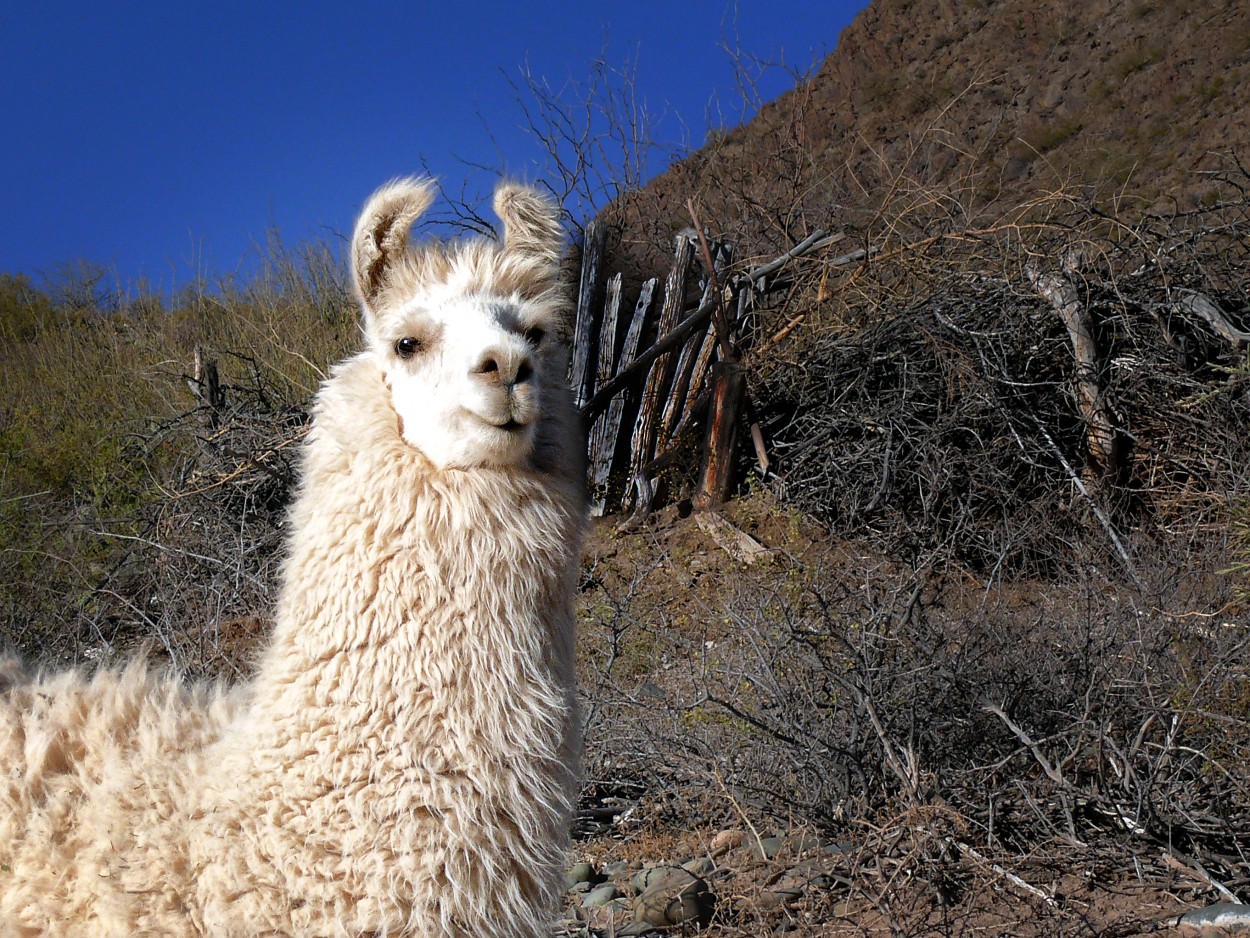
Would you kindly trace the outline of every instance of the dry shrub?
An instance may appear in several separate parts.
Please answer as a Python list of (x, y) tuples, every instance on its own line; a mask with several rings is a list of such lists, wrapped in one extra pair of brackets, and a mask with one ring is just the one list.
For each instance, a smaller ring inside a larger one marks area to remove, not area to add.
[[(804, 559), (793, 541), (780, 538), (773, 562), (748, 568), (707, 556), (676, 537), (659, 531), (640, 566), (621, 549), (601, 560), (585, 587), (584, 638), (589, 778), (604, 791), (640, 786), (656, 794), (660, 812), (691, 823), (784, 826), (810, 821), (854, 842), (902, 812), (939, 809), (956, 827), (918, 828), (914, 836), (942, 835), (995, 857), (1020, 858), (1053, 841), (1088, 847), (1119, 857), (1168, 849), (1203, 858), (1210, 875), (1237, 884), (1250, 870), (1241, 848), (1250, 832), (1250, 787), (1241, 768), (1250, 757), (1250, 719), (1244, 677), (1250, 658), (1244, 624), (1203, 613), (1222, 598), (1202, 571), (1156, 566), (1144, 572), (1149, 595), (1109, 587), (1092, 568), (1071, 584), (1002, 584), (895, 564), (849, 547)], [(680, 595), (681, 577), (699, 581), (697, 596)]]
[[(283, 519), (307, 403), (326, 368), (354, 342), (356, 314), (335, 256), (322, 244), (290, 250), (273, 240), (253, 280), (191, 285), (173, 297), (111, 293), (89, 268), (41, 292), (17, 282), (1, 311), (7, 324), (0, 346), (7, 381), (0, 409), (0, 540), (0, 629), (5, 645), (40, 661), (104, 660), (146, 642), (191, 672), (236, 673), (271, 602)], [(196, 353), (218, 365), (222, 397), (211, 403), (192, 373)]]
[[(1151, 551), (1198, 547), (1248, 496), (1246, 415), (1250, 389), (1243, 341), (1220, 335), (1188, 304), (1194, 295), (1208, 299), (1236, 330), (1250, 321), (1245, 245), (1250, 242), (1250, 204), (1239, 187), (1247, 178), (1239, 172), (1227, 176), (1224, 201), (1208, 210), (1130, 221), (1088, 208), (1047, 204), (979, 230), (919, 237), (912, 221), (896, 226), (874, 259), (859, 268), (800, 272), (789, 303), (760, 317), (765, 337), (800, 310), (807, 321), (782, 343), (763, 343), (753, 355), (756, 394), (776, 459), (775, 489), (843, 534), (868, 537), (883, 549), (913, 558), (938, 550), (976, 571), (1051, 576), (1065, 570), (1089, 543), (1103, 542), (1108, 577), (1133, 579)], [(1075, 390), (1080, 374), (1063, 320), (1031, 284), (1037, 271), (1058, 273), (1069, 281), (1091, 322), (1100, 357), (1092, 377), (1113, 419), (1123, 459), (1112, 471), (1102, 471), (1090, 450), (1090, 429)]]

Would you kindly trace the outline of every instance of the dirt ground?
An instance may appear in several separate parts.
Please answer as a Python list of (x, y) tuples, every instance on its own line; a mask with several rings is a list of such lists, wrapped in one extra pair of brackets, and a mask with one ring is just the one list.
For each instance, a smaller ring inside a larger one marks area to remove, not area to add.
[[(760, 493), (729, 505), (710, 521), (678, 505), (635, 525), (615, 518), (598, 519), (589, 539), (581, 597), (581, 675), (588, 713), (586, 783), (577, 853), (598, 875), (570, 891), (564, 929), (570, 937), (647, 934), (631, 880), (650, 866), (681, 866), (700, 878), (714, 906), (702, 919), (677, 915), (667, 932), (716, 936), (1015, 936), (1023, 938), (1197, 934), (1174, 927), (1178, 915), (1224, 900), (1221, 887), (1245, 890), (1245, 864), (1229, 880), (1227, 867), (1207, 870), (1195, 845), (1179, 851), (1137, 832), (1092, 824), (1067, 832), (1041, 820), (1010, 843), (986, 831), (975, 806), (945, 800), (936, 781), (926, 795), (846, 810), (839, 821), (816, 820), (749, 790), (744, 792), (714, 770), (699, 776), (708, 749), (727, 737), (706, 735), (704, 750), (688, 742), (714, 722), (696, 703), (709, 693), (705, 667), (702, 684), (690, 656), (733, 655), (745, 629), (721, 599), (732, 592), (784, 591), (786, 582), (818, 573), (825, 585), (865, 594), (914, 581), (913, 572), (865, 547), (829, 537), (818, 525)], [(914, 604), (940, 593), (945, 616), (984, 610), (987, 584), (968, 573), (931, 571)], [(1001, 621), (1034, 622), (1041, 611), (1072, 598), (1050, 584), (1017, 584), (996, 591)], [(617, 884), (618, 899), (587, 909), (582, 902), (596, 883)], [(1018, 781), (1033, 792), (1038, 773), (1032, 765)], [(666, 743), (678, 753), (666, 762)]]
[[(1219, 899), (1204, 882), (1158, 857), (1146, 859), (1131, 869), (1113, 869), (1093, 852), (1055, 846), (1051, 853), (1013, 862), (1014, 873), (985, 858), (955, 854), (929, 861), (918, 857), (831, 853), (825, 850), (785, 850), (768, 860), (760, 855), (749, 830), (727, 832), (744, 838), (744, 845), (713, 857), (712, 843), (719, 832), (687, 832), (657, 829), (646, 834), (589, 840), (580, 844), (579, 855), (600, 870), (622, 860), (628, 864), (627, 873), (619, 875), (621, 890), (629, 899), (628, 879), (650, 864), (702, 861), (705, 880), (717, 899), (712, 921), (702, 930), (689, 923), (668, 929), (684, 935), (698, 930), (712, 938), (743, 938), (766, 935), (878, 938), (909, 936), (1013, 936), (1017, 938), (1080, 936), (1191, 935), (1196, 933), (1172, 927), (1179, 915)], [(635, 920), (634, 901), (623, 901), (612, 911), (579, 909), (576, 894), (570, 894), (566, 934), (606, 936), (626, 932)]]

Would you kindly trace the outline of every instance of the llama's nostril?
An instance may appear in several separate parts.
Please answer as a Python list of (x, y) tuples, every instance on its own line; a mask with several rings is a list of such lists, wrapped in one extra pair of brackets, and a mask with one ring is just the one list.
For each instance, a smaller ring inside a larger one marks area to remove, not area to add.
[(483, 354), (472, 370), (472, 374), (485, 382), (504, 385), (509, 387), (530, 381), (534, 374), (533, 364), (529, 357), (521, 354), (511, 354), (509, 350), (491, 351)]

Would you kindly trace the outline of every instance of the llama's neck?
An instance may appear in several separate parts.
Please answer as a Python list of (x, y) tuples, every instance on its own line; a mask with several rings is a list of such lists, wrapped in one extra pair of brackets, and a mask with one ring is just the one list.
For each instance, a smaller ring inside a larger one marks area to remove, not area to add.
[[(570, 480), (497, 470), (436, 472), (400, 438), (380, 377), (364, 362), (348, 363), (322, 395), (305, 462), (305, 483), (291, 517), (292, 552), (287, 562), (275, 636), (256, 681), (256, 705), (282, 719), (315, 722), (332, 713), (340, 745), (349, 745), (353, 732), (371, 740), (382, 726), (400, 728), (407, 738), (439, 736), (454, 746), (489, 741), (501, 757), (535, 743), (535, 733), (562, 747), (568, 727), (552, 716), (567, 714), (572, 662), (570, 597), (576, 569), (581, 507), (577, 485)], [(436, 714), (440, 726), (414, 725)]]

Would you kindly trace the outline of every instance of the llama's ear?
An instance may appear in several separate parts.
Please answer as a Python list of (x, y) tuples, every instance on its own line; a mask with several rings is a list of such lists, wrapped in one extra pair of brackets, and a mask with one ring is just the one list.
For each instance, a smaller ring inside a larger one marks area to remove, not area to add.
[(435, 199), (436, 185), (431, 179), (407, 178), (393, 181), (376, 191), (367, 202), (357, 222), (351, 244), (351, 269), (354, 286), (367, 315), (371, 313), (378, 296), (385, 284), (388, 272), (407, 251), (410, 228)]
[(564, 237), (560, 222), (560, 209), (550, 197), (536, 189), (519, 184), (504, 182), (495, 189), (493, 206), (504, 227), (503, 252), (533, 257), (554, 267), (559, 264), (564, 246)]

